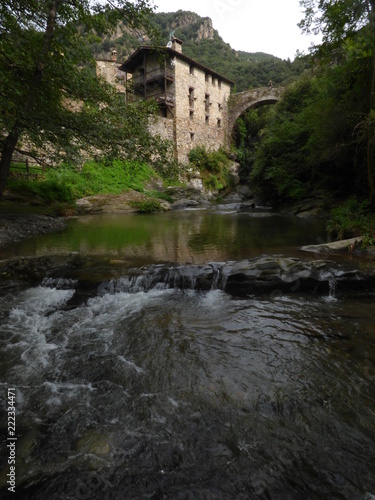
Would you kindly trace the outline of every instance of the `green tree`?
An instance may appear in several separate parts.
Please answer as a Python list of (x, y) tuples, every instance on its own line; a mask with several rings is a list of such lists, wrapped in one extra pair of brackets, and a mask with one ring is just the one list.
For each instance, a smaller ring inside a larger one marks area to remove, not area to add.
[(157, 143), (147, 132), (146, 122), (153, 109), (152, 105), (145, 103), (126, 107), (112, 86), (96, 77), (95, 62), (89, 52), (89, 42), (95, 36), (95, 32), (108, 33), (116, 26), (120, 19), (135, 27), (148, 27), (148, 20), (152, 10), (148, 0), (139, 0), (135, 3), (124, 0), (113, 0), (106, 2), (80, 0), (0, 0), (0, 197), (3, 192), (13, 154), (17, 150), (22, 150), (22, 143), (27, 144), (28, 153), (41, 161), (51, 164), (63, 160), (77, 160), (82, 152), (93, 155), (136, 157), (142, 159), (150, 159)]
[(370, 65), (369, 77), (365, 91), (368, 97), (367, 109), (366, 113), (362, 114), (355, 125), (353, 132), (357, 134), (358, 141), (365, 145), (366, 154), (367, 177), (371, 203), (375, 201), (374, 167), (375, 127), (375, 0), (340, 0), (333, 2), (329, 0), (301, 0), (300, 4), (304, 10), (304, 18), (299, 25), (304, 32), (322, 32), (323, 42), (321, 46), (317, 48), (316, 53), (324, 62), (337, 63), (345, 60), (348, 68), (354, 74), (359, 75), (366, 65)]

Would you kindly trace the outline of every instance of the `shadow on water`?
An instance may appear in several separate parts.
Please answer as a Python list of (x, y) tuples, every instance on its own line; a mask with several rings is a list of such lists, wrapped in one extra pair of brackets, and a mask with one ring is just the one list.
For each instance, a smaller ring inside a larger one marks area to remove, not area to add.
[[(36, 285), (15, 288), (0, 295), (0, 371), (2, 407), (6, 408), (7, 388), (15, 387), (17, 419), (16, 468), (17, 498), (30, 499), (299, 499), (337, 498), (371, 500), (375, 494), (375, 350), (374, 293), (339, 294), (329, 287), (321, 294), (288, 288), (281, 292), (266, 288), (236, 296), (214, 286), (196, 289), (193, 272), (173, 285), (162, 280), (146, 287), (151, 265), (163, 262), (202, 264), (255, 257), (265, 252), (296, 256), (295, 246), (312, 243), (323, 234), (322, 223), (272, 216), (199, 213), (165, 214), (159, 217), (139, 216), (86, 218), (73, 220), (67, 232), (58, 236), (47, 236), (17, 247), (19, 252), (38, 255), (56, 251), (75, 251), (146, 266), (141, 280), (131, 281), (125, 274), (100, 284), (84, 299), (75, 301), (79, 283), (72, 278), (54, 276)], [(0, 491), (6, 499), (9, 468), (5, 451), (0, 461)], [(7, 422), (3, 411), (1, 426), (3, 431), (2, 450), (6, 450)]]

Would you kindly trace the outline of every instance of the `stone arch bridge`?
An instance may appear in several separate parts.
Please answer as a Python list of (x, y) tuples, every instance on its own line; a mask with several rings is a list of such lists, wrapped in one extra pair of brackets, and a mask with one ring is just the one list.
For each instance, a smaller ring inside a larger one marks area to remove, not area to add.
[(255, 89), (233, 94), (230, 96), (228, 104), (228, 137), (231, 138), (232, 136), (234, 125), (237, 119), (247, 110), (251, 108), (254, 108), (269, 104), (274, 104), (279, 100), (284, 89), (283, 87), (261, 87)]

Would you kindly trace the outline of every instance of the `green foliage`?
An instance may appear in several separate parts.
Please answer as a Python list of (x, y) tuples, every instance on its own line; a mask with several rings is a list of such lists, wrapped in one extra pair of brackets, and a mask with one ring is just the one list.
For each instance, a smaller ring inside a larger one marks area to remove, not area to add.
[(332, 210), (331, 217), (327, 223), (327, 230), (330, 236), (339, 239), (345, 239), (353, 237), (360, 236), (365, 234), (367, 243), (374, 237), (369, 234), (370, 225), (368, 212), (369, 204), (368, 200), (360, 202), (354, 197), (350, 197), (343, 205)]
[(374, 57), (375, 15), (373, 2), (358, 0), (341, 0), (337, 2), (314, 0), (302, 0), (301, 4), (305, 10), (305, 18), (300, 26), (306, 31), (317, 29), (323, 32), (323, 44), (315, 49), (315, 65), (313, 73), (304, 75), (288, 87), (281, 100), (265, 118), (262, 124), (260, 112), (254, 109), (240, 118), (235, 129), (236, 146), (243, 173), (250, 181), (258, 194), (275, 203), (287, 200), (296, 200), (308, 195), (317, 188), (327, 190), (342, 198), (355, 194), (361, 198), (370, 194), (370, 198), (375, 199), (374, 177), (375, 173), (375, 70)]
[(164, 160), (166, 147), (162, 140), (150, 136), (147, 126), (148, 120), (155, 112), (155, 105), (145, 102), (126, 106), (112, 86), (96, 76), (95, 61), (90, 52), (90, 43), (97, 38), (95, 33), (110, 35), (120, 20), (125, 20), (126, 24), (139, 28), (149, 25), (147, 16), (151, 13), (148, 0), (143, 0), (136, 3), (125, 0), (113, 0), (110, 9), (106, 3), (86, 0), (79, 2), (58, 2), (15, 0), (11, 2), (0, 2), (0, 148), (2, 155), (0, 166), (0, 195), (8, 172), (11, 156), (15, 148), (22, 148), (21, 140), (32, 146), (32, 154), (40, 163), (57, 164), (64, 160), (74, 164), (81, 161), (83, 152), (92, 157), (106, 157), (149, 162)]
[(373, 234), (367, 234), (363, 235), (363, 238), (361, 244), (361, 249), (363, 250), (369, 247), (371, 247), (375, 246), (375, 232), (371, 233)]
[(8, 181), (8, 186), (18, 192), (29, 195), (36, 198), (39, 201), (47, 205), (51, 205), (54, 201), (65, 202), (72, 202), (74, 199), (74, 193), (72, 187), (62, 182), (55, 178), (40, 180), (41, 181), (22, 179)]
[(99, 163), (92, 161), (86, 162), (80, 170), (70, 165), (65, 164), (56, 169), (47, 171), (43, 180), (8, 180), (8, 187), (19, 192), (30, 194), (43, 203), (49, 205), (53, 202), (71, 202), (82, 197), (97, 194), (119, 194), (130, 189), (144, 191), (144, 184), (156, 175), (153, 169), (143, 163), (116, 160), (108, 163), (103, 162)]
[(268, 116), (266, 124), (257, 124), (257, 118), (253, 123), (259, 127), (259, 134), (254, 136), (255, 144), (250, 148), (246, 135), (252, 136), (251, 125), (240, 124), (237, 133), (237, 145), (245, 144), (245, 153), (250, 150), (252, 154), (249, 161), (248, 157), (240, 156), (241, 166), (251, 171), (250, 181), (258, 192), (274, 202), (286, 200), (295, 200), (305, 196), (316, 188), (327, 190), (342, 198), (355, 194), (361, 197), (366, 196), (368, 191), (366, 158), (368, 141), (368, 129), (373, 126), (362, 119), (367, 115), (368, 101), (367, 90), (371, 72), (369, 60), (365, 59), (353, 65), (349, 60), (343, 60), (338, 64), (320, 69), (315, 75), (306, 75), (288, 88), (283, 97)]
[[(197, 43), (198, 32), (205, 19), (192, 12), (180, 11), (169, 13), (157, 13), (153, 18), (154, 25), (161, 33), (161, 45), (165, 46), (168, 41), (171, 32), (184, 41), (183, 48), (184, 54), (192, 58), (233, 80), (236, 85), (235, 90), (240, 91), (255, 87), (264, 86), (271, 80), (277, 85), (282, 84), (299, 76), (309, 65), (309, 58), (299, 57), (293, 63), (289, 60), (285, 61), (271, 55), (262, 53), (248, 53), (232, 49), (229, 44), (225, 43), (216, 30), (214, 30), (214, 39), (202, 39)], [(125, 30), (119, 37), (103, 37), (102, 41), (92, 40), (90, 48), (95, 57), (108, 57), (109, 51), (115, 48), (121, 60), (126, 60), (141, 43), (137, 37)]]
[(241, 166), (241, 175), (242, 181), (247, 181), (253, 168), (256, 153), (259, 142), (261, 140), (267, 125), (272, 119), (275, 109), (273, 105), (265, 106), (255, 109), (250, 109), (239, 118), (235, 125), (233, 133), (233, 141), (238, 160)]
[(228, 185), (229, 179), (228, 167), (229, 165), (229, 160), (225, 153), (221, 150), (210, 152), (206, 150), (205, 146), (198, 146), (190, 151), (188, 156), (189, 160), (189, 163), (200, 171), (205, 187), (212, 190), (222, 190)]
[(275, 202), (286, 200), (299, 200), (308, 193), (315, 178), (314, 172), (309, 163), (306, 151), (310, 135), (310, 121), (308, 115), (308, 105), (314, 97), (316, 90), (316, 83), (314, 79), (303, 78), (297, 83), (289, 87), (283, 98), (278, 104), (270, 116), (271, 120), (265, 130), (257, 147), (254, 162), (250, 176), (250, 180), (253, 184), (256, 190), (267, 198)]
[(134, 201), (130, 203), (131, 206), (136, 209), (140, 213), (144, 213), (144, 214), (156, 212), (161, 210), (161, 206), (159, 202), (157, 200), (151, 199), (152, 200), (138, 201)]
[[(375, 159), (374, 155), (375, 145), (375, 123), (373, 119), (375, 108), (375, 2), (371, 0), (341, 0), (334, 2), (327, 0), (301, 0), (301, 5), (304, 9), (304, 17), (299, 26), (307, 33), (313, 31), (322, 33), (323, 44), (315, 49), (316, 60), (321, 63), (321, 68), (326, 68), (327, 64), (334, 69), (333, 74), (341, 74), (344, 84), (337, 80), (340, 90), (346, 91), (338, 94), (339, 123), (343, 125), (345, 136), (344, 144), (351, 154), (352, 160), (363, 164), (359, 170), (361, 178), (366, 173), (367, 187), (371, 201), (375, 201)], [(351, 125), (351, 135), (355, 138), (356, 148), (350, 148), (347, 127)], [(340, 152), (344, 152), (344, 147), (339, 143)], [(332, 150), (333, 140), (329, 141)], [(357, 149), (358, 153), (353, 153), (353, 149)], [(338, 127), (334, 127), (335, 133)], [(329, 104), (334, 100), (330, 99)]]

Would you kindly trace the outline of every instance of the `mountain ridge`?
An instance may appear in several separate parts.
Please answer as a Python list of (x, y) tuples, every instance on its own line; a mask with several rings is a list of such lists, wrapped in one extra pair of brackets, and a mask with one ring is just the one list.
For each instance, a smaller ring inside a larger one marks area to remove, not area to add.
[[(294, 61), (284, 60), (270, 54), (260, 52), (250, 53), (233, 49), (230, 44), (224, 41), (213, 25), (211, 18), (207, 17), (202, 17), (191, 11), (178, 10), (177, 12), (163, 12), (155, 14), (153, 18), (153, 25), (161, 34), (159, 43), (166, 45), (172, 35), (183, 41), (183, 53), (193, 59), (236, 82), (233, 91), (241, 91), (257, 87), (266, 86), (271, 79), (274, 85), (284, 85), (299, 76), (308, 66), (308, 58), (298, 58)], [(125, 61), (140, 45), (154, 43), (145, 33), (133, 29), (123, 24), (116, 31), (111, 37), (101, 38), (100, 33), (91, 47), (95, 58), (109, 58), (110, 51), (115, 49), (121, 62)]]

